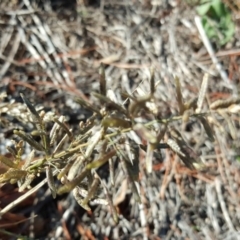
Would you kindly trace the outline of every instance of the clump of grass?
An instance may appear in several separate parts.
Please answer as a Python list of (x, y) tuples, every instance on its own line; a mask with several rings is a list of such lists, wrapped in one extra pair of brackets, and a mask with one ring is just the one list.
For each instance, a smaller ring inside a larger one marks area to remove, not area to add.
[[(145, 151), (146, 159), (146, 171), (149, 175), (152, 171), (153, 155), (159, 154), (160, 149), (169, 148), (176, 153), (185, 165), (192, 170), (199, 170), (204, 169), (204, 165), (200, 160), (200, 156), (188, 145), (179, 129), (174, 128), (174, 121), (187, 121), (191, 118), (197, 119), (203, 126), (210, 140), (214, 142), (214, 131), (208, 120), (208, 114), (220, 109), (231, 112), (233, 105), (239, 104), (239, 99), (232, 99), (224, 101), (217, 101), (212, 103), (208, 111), (203, 111), (203, 102), (207, 91), (208, 75), (204, 76), (201, 88), (198, 97), (185, 101), (183, 97), (179, 80), (175, 77), (176, 89), (176, 97), (178, 104), (178, 115), (167, 118), (159, 118), (160, 114), (156, 109), (149, 107), (149, 103), (156, 105), (154, 73), (151, 69), (151, 77), (149, 82), (150, 88), (149, 94), (145, 96), (137, 96), (121, 93), (129, 103), (128, 107), (111, 99), (108, 95), (106, 80), (103, 66), (101, 66), (100, 75), (100, 88), (99, 93), (92, 93), (94, 97), (98, 99), (99, 105), (94, 105), (82, 99), (75, 99), (79, 104), (92, 112), (92, 116), (85, 122), (79, 122), (79, 133), (75, 135), (65, 122), (64, 116), (58, 116), (52, 113), (39, 112), (24, 94), (20, 94), (27, 109), (25, 118), (35, 126), (35, 131), (30, 134), (22, 130), (13, 130), (20, 140), (7, 149), (12, 154), (11, 159), (0, 154), (0, 162), (6, 165), (6, 171), (0, 175), (0, 183), (18, 183), (19, 191), (23, 191), (30, 186), (32, 181), (42, 173), (46, 174), (46, 181), (41, 186), (46, 182), (54, 198), (59, 195), (72, 191), (77, 202), (86, 210), (90, 211), (89, 202), (93, 202), (110, 206), (115, 221), (117, 221), (117, 212), (113, 204), (109, 190), (102, 179), (98, 171), (103, 165), (108, 164), (111, 184), (114, 185), (114, 173), (113, 162), (117, 161), (117, 166), (123, 170), (136, 201), (140, 202), (140, 197), (136, 185), (139, 173), (139, 151)], [(127, 134), (131, 132), (135, 133), (146, 141), (146, 145), (138, 145), (129, 139)], [(143, 110), (148, 114), (155, 120), (140, 123), (136, 120)], [(23, 159), (24, 144), (29, 144), (32, 150), (28, 157)], [(35, 140), (34, 135), (40, 136), (40, 141)], [(105, 198), (99, 198), (101, 192), (104, 192)], [(1, 210), (0, 214), (4, 214), (8, 208)], [(14, 106), (3, 105), (6, 109)], [(62, 184), (55, 184), (59, 180)]]

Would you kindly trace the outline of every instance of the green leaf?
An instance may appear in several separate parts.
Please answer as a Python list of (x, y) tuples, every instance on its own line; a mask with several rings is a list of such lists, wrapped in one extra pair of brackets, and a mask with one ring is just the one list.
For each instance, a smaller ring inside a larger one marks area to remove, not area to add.
[(213, 0), (211, 4), (212, 8), (219, 19), (220, 18), (223, 16), (224, 16), (225, 12), (225, 7), (223, 3), (222, 4), (221, 0)]
[(211, 6), (211, 2), (206, 2), (208, 3), (205, 3), (201, 5), (198, 7), (197, 6), (197, 10), (198, 14), (203, 16), (204, 15), (208, 12)]
[(198, 14), (202, 16), (202, 23), (208, 37), (213, 41), (213, 40), (219, 45), (223, 45), (227, 43), (233, 37), (234, 31), (234, 24), (232, 20), (231, 14), (229, 10), (224, 3), (220, 0), (214, 0), (210, 1), (201, 1), (202, 5), (200, 5), (197, 9)]

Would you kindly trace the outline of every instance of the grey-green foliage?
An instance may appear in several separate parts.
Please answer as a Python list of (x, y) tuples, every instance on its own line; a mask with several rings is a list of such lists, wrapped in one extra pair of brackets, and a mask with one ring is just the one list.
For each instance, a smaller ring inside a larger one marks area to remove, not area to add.
[[(100, 75), (100, 93), (93, 93), (94, 97), (98, 99), (95, 104), (88, 103), (81, 99), (77, 99), (78, 103), (92, 112), (92, 116), (84, 122), (80, 122), (78, 132), (73, 132), (66, 123), (63, 116), (58, 116), (52, 113), (38, 112), (32, 103), (22, 94), (22, 98), (28, 110), (24, 112), (25, 116), (25, 121), (30, 122), (35, 126), (34, 134), (27, 133), (23, 130), (15, 130), (14, 132), (20, 140), (7, 148), (12, 155), (11, 159), (0, 154), (0, 162), (7, 166), (4, 173), (0, 175), (0, 183), (8, 182), (13, 183), (18, 183), (19, 191), (23, 191), (41, 173), (45, 174), (53, 197), (57, 194), (62, 194), (72, 191), (78, 203), (87, 210), (91, 210), (87, 203), (92, 201), (102, 204), (109, 204), (113, 214), (113, 218), (117, 220), (116, 211), (111, 197), (110, 190), (101, 178), (98, 171), (104, 164), (109, 164), (109, 182), (114, 185), (114, 175), (113, 162), (120, 168), (125, 175), (136, 201), (141, 201), (136, 183), (141, 169), (139, 165), (139, 151), (144, 151), (146, 158), (145, 168), (147, 173), (152, 173), (153, 158), (161, 158), (160, 149), (170, 148), (182, 161), (187, 167), (194, 171), (203, 169), (204, 165), (199, 159), (198, 155), (184, 139), (183, 135), (174, 123), (178, 121), (187, 122), (190, 118), (201, 123), (210, 140), (214, 141), (214, 132), (212, 126), (208, 121), (207, 114), (217, 112), (219, 108), (223, 108), (230, 113), (234, 113), (234, 108), (229, 107), (239, 105), (239, 99), (221, 101), (211, 105), (209, 110), (204, 112), (202, 106), (207, 91), (208, 75), (205, 75), (198, 97), (186, 101), (182, 95), (181, 85), (179, 79), (175, 78), (176, 88), (176, 97), (179, 109), (178, 115), (167, 118), (162, 118), (158, 108), (149, 108), (149, 104), (158, 104), (155, 95), (155, 84), (153, 70), (149, 83), (149, 93), (145, 96), (138, 96), (121, 93), (125, 101), (129, 101), (129, 106), (125, 107), (122, 103), (111, 100), (107, 95), (105, 75), (102, 68)], [(138, 144), (128, 137), (127, 133), (134, 131), (146, 144)], [(32, 150), (28, 157), (23, 158), (24, 144), (29, 144)], [(145, 119), (144, 123), (139, 124), (136, 118), (143, 117), (151, 115), (151, 121)], [(9, 104), (9, 109), (16, 108), (23, 106)], [(36, 134), (40, 136), (40, 141), (33, 139)], [(61, 181), (60, 187), (56, 187), (55, 181)], [(104, 199), (100, 193), (104, 193)], [(145, 110), (142, 116), (142, 109)]]

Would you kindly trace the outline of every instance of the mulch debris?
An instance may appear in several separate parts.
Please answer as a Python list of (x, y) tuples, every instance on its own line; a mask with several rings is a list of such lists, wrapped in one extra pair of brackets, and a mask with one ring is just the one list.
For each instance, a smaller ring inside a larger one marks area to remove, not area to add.
[[(102, 62), (106, 69), (107, 86), (118, 94), (120, 89), (129, 93), (136, 91), (145, 93), (149, 91), (149, 68), (154, 67), (157, 87), (156, 94), (163, 118), (177, 113), (178, 107), (175, 96), (174, 76), (178, 76), (182, 86), (184, 99), (190, 99), (197, 96), (205, 72), (209, 72), (209, 86), (207, 96), (209, 103), (219, 98), (224, 99), (230, 97), (232, 93), (215, 68), (201, 38), (195, 23), (196, 9), (185, 1), (124, 0), (102, 0), (56, 1), (4, 0), (0, 4), (0, 92), (6, 92), (7, 96), (2, 104), (15, 100), (14, 105), (22, 101), (19, 96), (21, 92), (37, 105), (67, 116), (69, 125), (76, 129), (80, 120), (88, 119), (90, 113), (77, 105), (74, 101), (75, 96), (94, 103), (91, 92), (99, 89), (99, 67)], [(235, 240), (240, 239), (240, 198), (239, 129), (239, 114), (226, 117), (233, 128), (235, 139), (220, 116), (218, 120), (223, 129), (216, 130), (216, 141), (212, 144), (204, 133), (199, 123), (191, 122), (183, 128), (179, 122), (176, 127), (183, 130), (186, 139), (196, 151), (200, 153), (208, 168), (203, 173), (187, 169), (175, 154), (168, 150), (164, 150), (163, 160), (154, 159), (153, 173), (149, 175), (141, 171), (139, 183), (142, 204), (137, 204), (131, 194), (122, 172), (116, 172), (116, 186), (111, 190), (117, 194), (114, 200), (119, 214), (119, 224), (115, 224), (108, 206), (93, 205), (90, 213), (78, 206), (71, 193), (52, 200), (50, 190), (43, 188), (0, 220), (0, 228), (15, 234), (28, 236), (32, 239), (163, 239), (224, 239)], [(239, 67), (240, 60), (239, 55), (239, 21), (236, 16), (236, 33), (234, 39), (223, 48), (215, 48), (216, 55), (233, 84), (238, 88), (240, 72)], [(0, 128), (0, 146), (1, 154), (6, 154), (6, 147), (12, 136), (11, 131), (18, 123), (17, 116), (9, 119), (6, 113), (1, 112), (1, 116), (8, 122), (8, 130), (6, 121)], [(18, 197), (17, 187), (4, 185), (0, 190), (1, 208)], [(144, 156), (140, 156), (141, 167), (144, 168)], [(0, 231), (0, 238), (6, 239), (6, 233)], [(18, 223), (18, 227), (9, 225), (10, 221)], [(9, 239), (15, 239), (13, 234)]]

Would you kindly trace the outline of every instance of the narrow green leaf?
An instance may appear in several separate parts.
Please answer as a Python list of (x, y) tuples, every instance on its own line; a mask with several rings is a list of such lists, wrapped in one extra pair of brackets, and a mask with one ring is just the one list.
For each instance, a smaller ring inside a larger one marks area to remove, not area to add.
[(227, 108), (234, 104), (240, 104), (240, 97), (234, 97), (232, 98), (226, 99), (224, 100), (220, 99), (213, 102), (210, 106), (210, 107), (212, 110), (223, 109)]
[(93, 94), (92, 92), (93, 96), (97, 98), (104, 103), (108, 104), (110, 106), (116, 110), (117, 110), (126, 115), (127, 115), (127, 113), (125, 109), (120, 105), (116, 103), (107, 97), (97, 93), (93, 92)]
[(33, 118), (33, 120), (34, 118), (36, 122), (41, 123), (42, 121), (41, 117), (40, 116), (36, 110), (35, 108), (25, 96), (21, 93), (20, 94), (20, 95), (26, 105), (32, 114)]
[(56, 198), (56, 194), (57, 190), (55, 184), (53, 176), (52, 169), (48, 166), (46, 169), (46, 176), (48, 185), (51, 191), (52, 195), (54, 199)]
[(215, 140), (213, 131), (208, 122), (204, 117), (198, 117), (198, 118), (202, 124), (204, 128), (206, 133), (211, 141), (214, 142), (214, 140)]
[(85, 167), (88, 169), (98, 168), (102, 166), (104, 164), (111, 158), (116, 155), (116, 150), (113, 150), (109, 152), (100, 158), (96, 160), (91, 163), (90, 163)]
[(142, 110), (148, 111), (148, 107), (147, 109), (146, 104), (151, 98), (151, 96), (145, 96), (143, 97), (138, 99), (134, 99), (130, 104), (128, 108), (128, 111), (130, 115), (134, 117), (138, 115), (138, 113)]
[(27, 175), (27, 171), (16, 169), (11, 169), (13, 168), (9, 169), (6, 173), (0, 175), (0, 183), (7, 182), (8, 182), (8, 181), (13, 183), (13, 179), (15, 183), (18, 179), (19, 180)]
[(39, 143), (34, 140), (31, 135), (27, 134), (24, 132), (20, 130), (14, 130), (13, 132), (20, 137), (25, 141), (28, 143), (34, 148), (39, 151), (45, 151), (44, 147)]
[(27, 187), (29, 187), (32, 182), (35, 178), (35, 175), (34, 174), (30, 174), (26, 176), (24, 181), (22, 185), (20, 186), (18, 191), (20, 192), (24, 191)]
[(60, 121), (59, 120), (56, 116), (54, 119), (53, 117), (54, 123), (55, 121), (58, 125), (59, 123), (59, 125), (68, 135), (71, 140), (73, 137), (72, 133), (68, 127), (64, 122)]
[(17, 169), (18, 168), (18, 164), (14, 163), (13, 160), (2, 155), (0, 155), (0, 162), (1, 162), (5, 165), (11, 168)]
[(83, 199), (80, 195), (79, 192), (78, 187), (77, 187), (73, 189), (73, 195), (79, 205), (87, 211), (91, 211), (90, 207), (86, 204), (83, 204)]
[(107, 117), (102, 120), (102, 126), (106, 128), (110, 127), (113, 128), (130, 128), (132, 124), (131, 125), (131, 121), (125, 120), (120, 118), (114, 117)]
[(60, 195), (64, 194), (65, 193), (69, 192), (74, 189), (77, 185), (81, 183), (82, 180), (86, 177), (89, 172), (89, 170), (88, 169), (84, 169), (78, 176), (71, 181), (62, 186), (57, 190), (57, 194)]
[(151, 68), (150, 71), (150, 90), (152, 97), (155, 91), (155, 85), (154, 72), (154, 68)]
[(106, 96), (106, 81), (105, 70), (103, 64), (104, 63), (101, 63), (99, 72), (100, 76), (100, 94), (103, 94), (101, 95)]
[(88, 203), (93, 197), (97, 195), (97, 190), (99, 186), (100, 182), (98, 178), (94, 178), (93, 182), (88, 190), (87, 196), (84, 199), (82, 203), (84, 205), (88, 205)]

